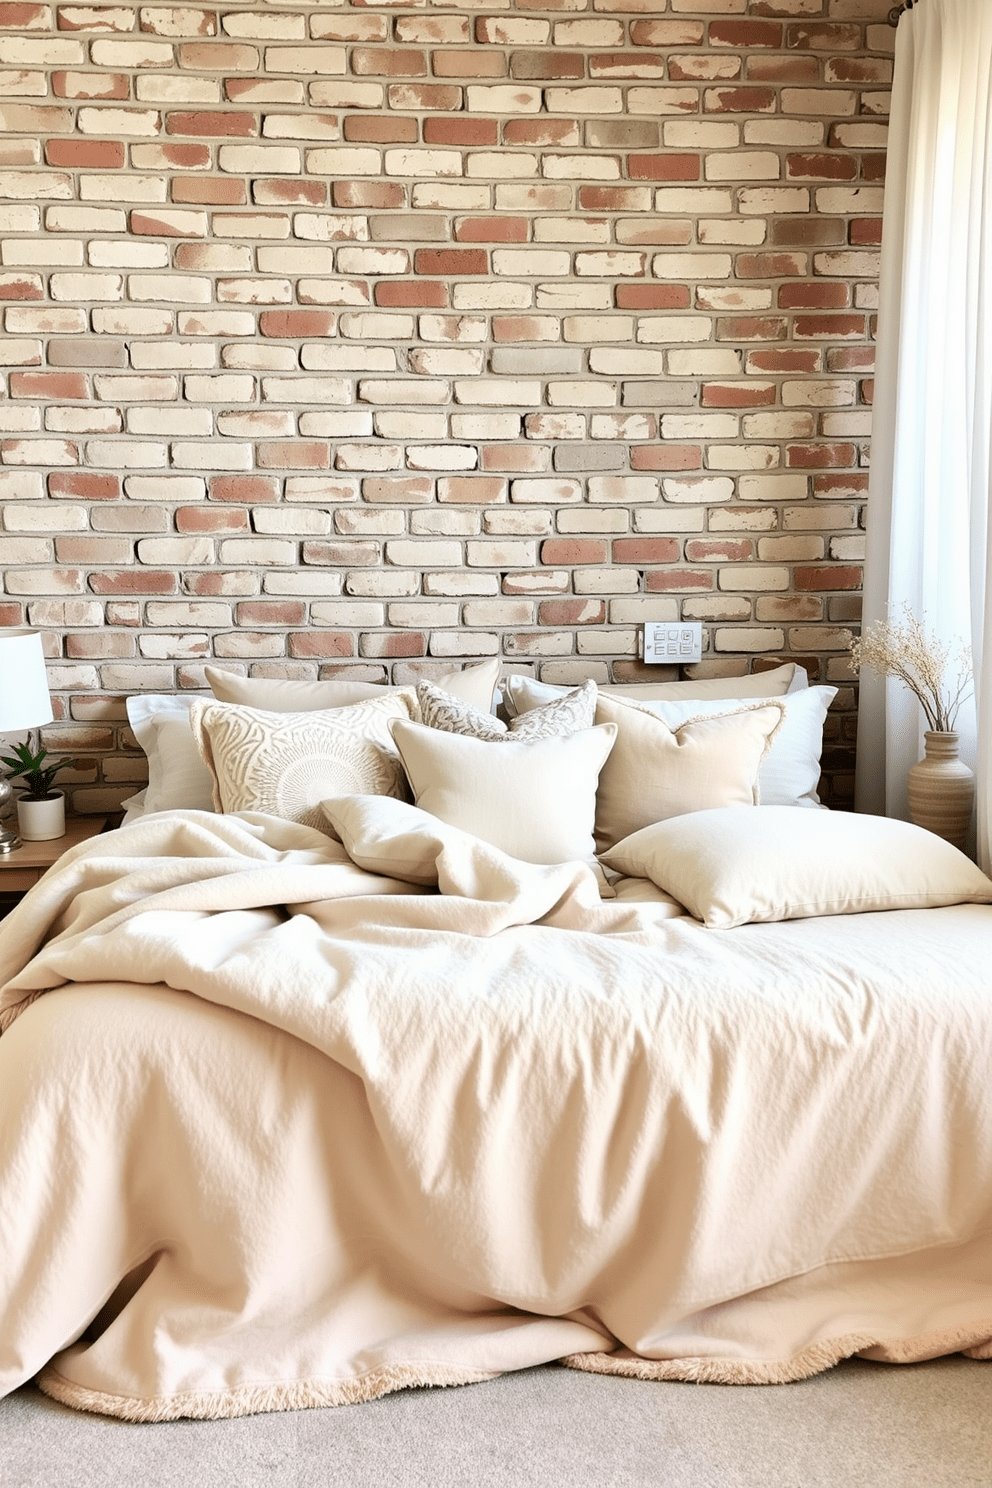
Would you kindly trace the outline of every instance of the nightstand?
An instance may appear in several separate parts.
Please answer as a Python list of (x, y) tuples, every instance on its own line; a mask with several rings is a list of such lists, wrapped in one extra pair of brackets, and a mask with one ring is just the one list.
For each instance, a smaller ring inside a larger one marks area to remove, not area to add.
[(0, 854), (0, 919), (11, 908), (14, 902), (25, 892), (70, 848), (97, 835), (105, 828), (106, 817), (67, 817), (65, 834), (57, 838), (41, 841), (24, 841), (21, 847), (7, 854)]

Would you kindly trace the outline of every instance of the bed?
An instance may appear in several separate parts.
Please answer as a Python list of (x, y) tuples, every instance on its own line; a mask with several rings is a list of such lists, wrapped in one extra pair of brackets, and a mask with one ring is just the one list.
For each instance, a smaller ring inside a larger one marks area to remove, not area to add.
[[(547, 1361), (650, 1379), (766, 1383), (801, 1379), (853, 1354), (899, 1363), (957, 1351), (992, 1358), (992, 882), (950, 844), (905, 823), (822, 810), (814, 797), (819, 732), (829, 698), (800, 702), (788, 670), (699, 695), (579, 689), (558, 696), (521, 681), (506, 725), (487, 712), (492, 675), (357, 698), (289, 691), (217, 696), (252, 679), (220, 679), (211, 698), (135, 705), (138, 738), (159, 717), (163, 758), (149, 741), (149, 792), (122, 827), (69, 851), (0, 926), (0, 1394), (31, 1379), (64, 1403), (137, 1421), (355, 1403), (404, 1386), (467, 1383)], [(190, 805), (191, 778), (194, 756), (212, 795)]]

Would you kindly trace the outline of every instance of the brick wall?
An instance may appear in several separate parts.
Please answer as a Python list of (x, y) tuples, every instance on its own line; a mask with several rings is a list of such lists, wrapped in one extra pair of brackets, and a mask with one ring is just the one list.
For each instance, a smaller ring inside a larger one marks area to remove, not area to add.
[(701, 619), (707, 674), (798, 657), (816, 679), (842, 682), (825, 754), (831, 800), (849, 797), (855, 712), (844, 648), (859, 594), (885, 128), (893, 40), (882, 0), (354, 0), (203, 5), (61, 4), (0, 2), (0, 626), (36, 625), (46, 633), (57, 723), (44, 732), (48, 747), (87, 757), (71, 782), (77, 810), (108, 810), (140, 784), (142, 767), (122, 709), (127, 692), (200, 689), (205, 661), (264, 676), (357, 675), (398, 680), (495, 654), (552, 682), (638, 678), (637, 636), (644, 619)]

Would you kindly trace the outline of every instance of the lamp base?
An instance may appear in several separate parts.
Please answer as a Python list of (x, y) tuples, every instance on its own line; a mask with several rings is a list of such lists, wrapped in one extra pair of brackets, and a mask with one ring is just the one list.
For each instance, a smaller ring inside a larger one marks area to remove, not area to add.
[(4, 855), (19, 849), (22, 845), (22, 841), (16, 832), (6, 829), (0, 828), (0, 856)]

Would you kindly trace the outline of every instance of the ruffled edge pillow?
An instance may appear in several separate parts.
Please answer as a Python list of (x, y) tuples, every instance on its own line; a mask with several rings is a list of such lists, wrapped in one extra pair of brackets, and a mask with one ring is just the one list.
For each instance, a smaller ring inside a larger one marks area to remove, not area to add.
[(992, 903), (992, 881), (956, 847), (922, 828), (897, 819), (843, 812), (798, 812), (790, 806), (751, 811), (737, 807), (704, 811), (653, 824), (622, 840), (602, 856), (603, 865), (624, 875), (648, 879), (683, 905), (708, 928), (734, 928), (750, 923), (900, 909), (941, 907), (961, 903)]

